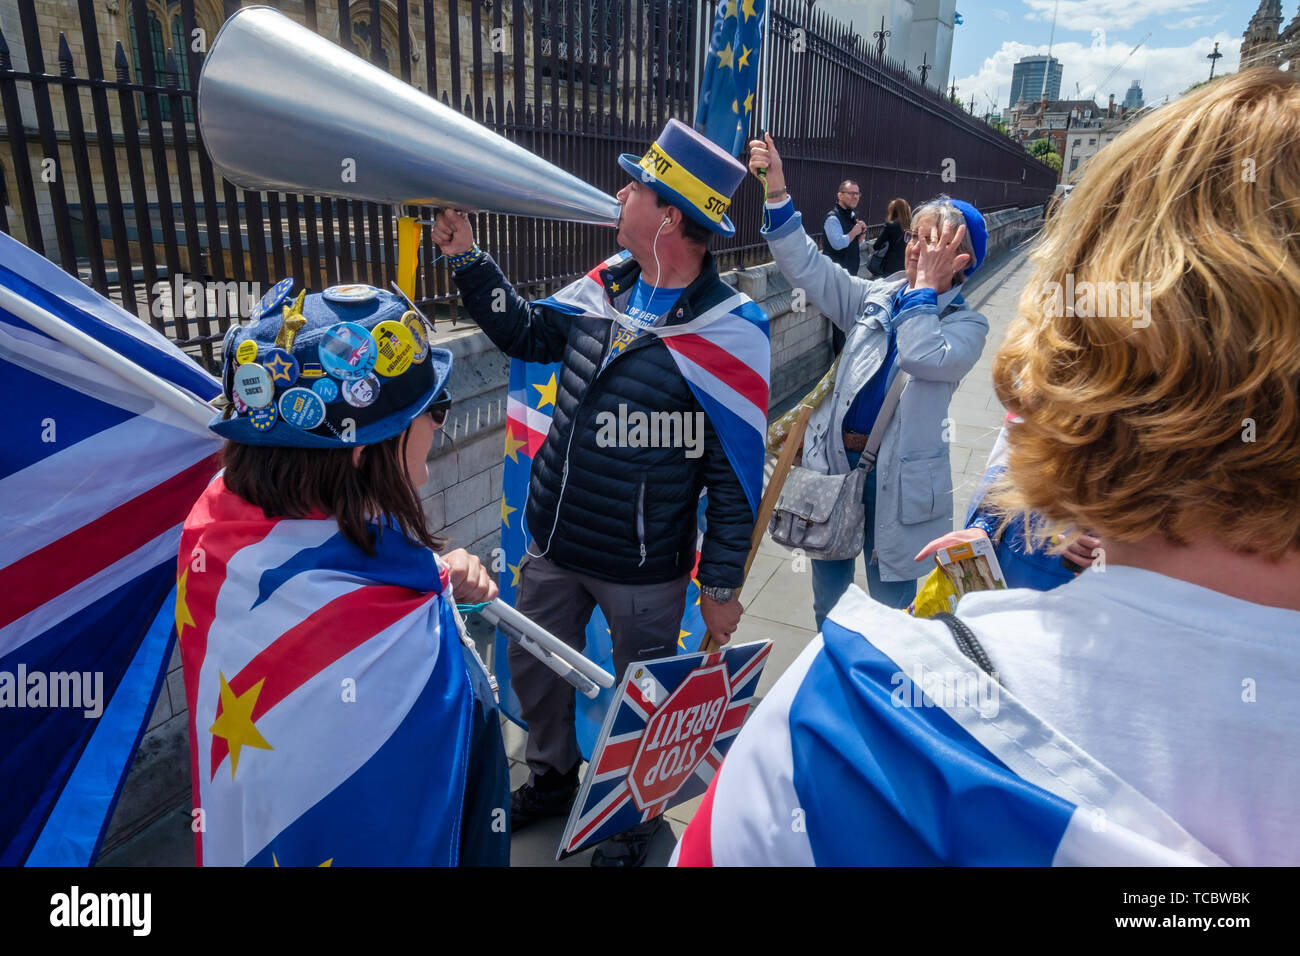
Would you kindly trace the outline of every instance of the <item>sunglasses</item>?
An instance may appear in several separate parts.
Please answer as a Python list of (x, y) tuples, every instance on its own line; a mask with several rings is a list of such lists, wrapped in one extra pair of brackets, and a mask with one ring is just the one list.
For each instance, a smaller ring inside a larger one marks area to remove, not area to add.
[(452, 401), (452, 397), (450, 392), (444, 389), (427, 409), (428, 413), (436, 425), (441, 427), (447, 418)]

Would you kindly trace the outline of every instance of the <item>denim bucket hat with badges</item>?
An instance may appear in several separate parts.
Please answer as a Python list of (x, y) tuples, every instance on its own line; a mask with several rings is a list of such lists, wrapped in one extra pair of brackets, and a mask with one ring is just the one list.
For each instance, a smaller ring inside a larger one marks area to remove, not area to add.
[(222, 437), (242, 444), (330, 449), (375, 444), (399, 434), (443, 392), (452, 367), (452, 352), (429, 347), (427, 321), (393, 293), (363, 285), (337, 286), (316, 294), (294, 294), (292, 278), (277, 283), (250, 312), (250, 326), (232, 326), (224, 340), (222, 381), (227, 407), (209, 426)]

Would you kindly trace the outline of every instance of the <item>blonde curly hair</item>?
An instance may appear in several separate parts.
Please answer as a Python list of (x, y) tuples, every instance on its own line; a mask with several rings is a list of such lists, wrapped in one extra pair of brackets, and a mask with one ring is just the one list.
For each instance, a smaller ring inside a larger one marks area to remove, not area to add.
[[(1277, 558), (1300, 546), (1300, 80), (1296, 74), (1263, 67), (1220, 79), (1157, 111), (1124, 133), (1094, 158), (1067, 204), (1049, 221), (1031, 259), (1036, 269), (993, 366), (994, 385), (1001, 402), (1024, 421), (1008, 427), (1008, 471), (989, 499), (1005, 515), (1038, 513), (1036, 538), (1060, 533), (1059, 550), (1085, 531), (1116, 542), (1159, 536), (1177, 545), (1212, 538), (1232, 550)], [(1140, 308), (1110, 310), (1060, 297), (1061, 288), (1092, 289), (1103, 283), (1145, 289)]]

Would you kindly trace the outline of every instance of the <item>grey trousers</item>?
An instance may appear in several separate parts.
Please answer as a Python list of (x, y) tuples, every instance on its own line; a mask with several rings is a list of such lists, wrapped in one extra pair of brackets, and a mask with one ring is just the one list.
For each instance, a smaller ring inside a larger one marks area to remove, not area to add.
[[(515, 609), (579, 651), (585, 646), (585, 629), (596, 605), (604, 613), (611, 632), (616, 681), (621, 680), (628, 662), (670, 656), (676, 652), (690, 574), (666, 583), (641, 585), (610, 582), (558, 567), (547, 559), (525, 554), (520, 567)], [(512, 685), (529, 729), (525, 754), (530, 770), (530, 783), (550, 769), (563, 774), (574, 768), (581, 758), (574, 727), (575, 700), (573, 687), (513, 641), (508, 651)], [(529, 550), (538, 550), (530, 541)]]

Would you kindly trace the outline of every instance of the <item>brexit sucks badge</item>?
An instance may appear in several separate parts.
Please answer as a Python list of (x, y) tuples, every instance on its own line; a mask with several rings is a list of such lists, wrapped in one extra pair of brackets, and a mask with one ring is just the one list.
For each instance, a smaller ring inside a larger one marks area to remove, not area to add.
[(715, 651), (629, 664), (606, 718), (560, 844), (557, 860), (576, 853), (705, 792), (746, 718), (771, 647), (771, 641), (761, 641)]

